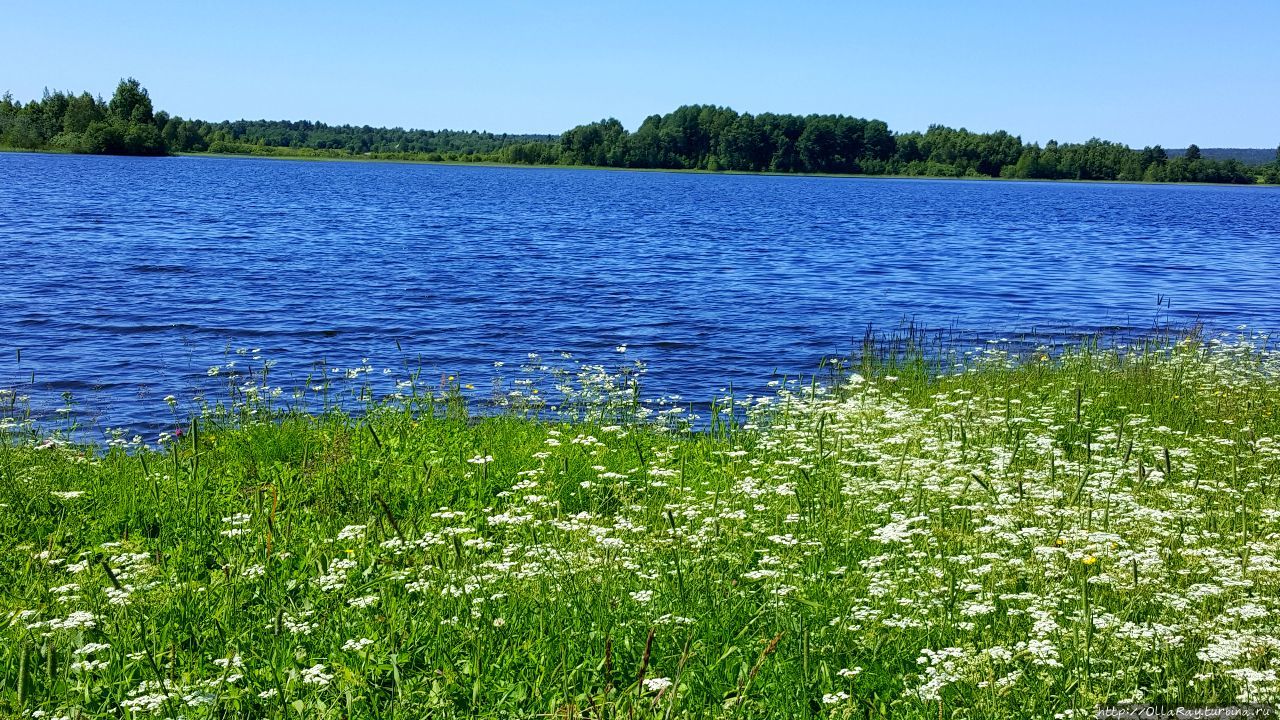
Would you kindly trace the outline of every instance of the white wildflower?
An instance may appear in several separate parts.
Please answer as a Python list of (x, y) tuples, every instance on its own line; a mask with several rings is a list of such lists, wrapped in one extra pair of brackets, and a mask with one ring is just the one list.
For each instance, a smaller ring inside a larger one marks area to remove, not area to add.
[(333, 674), (325, 672), (326, 668), (323, 664), (316, 664), (309, 668), (304, 669), (301, 675), (301, 679), (304, 684), (310, 684), (322, 686), (328, 685), (333, 678)]
[(346, 641), (342, 647), (343, 650), (349, 652), (359, 652), (363, 650), (374, 643), (373, 639), (363, 638), (357, 639), (350, 639)]
[(661, 692), (672, 686), (673, 682), (669, 679), (664, 677), (654, 677), (644, 679), (644, 686), (646, 690), (656, 692)]

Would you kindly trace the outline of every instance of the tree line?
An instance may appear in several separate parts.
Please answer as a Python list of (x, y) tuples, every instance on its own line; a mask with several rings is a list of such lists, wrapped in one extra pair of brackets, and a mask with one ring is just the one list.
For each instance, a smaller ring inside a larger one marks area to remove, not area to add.
[(1280, 147), (1272, 163), (1249, 166), (1237, 159), (1209, 159), (1194, 144), (1173, 158), (1158, 145), (1139, 149), (1095, 138), (1083, 143), (1026, 143), (1005, 131), (980, 133), (933, 124), (925, 132), (894, 132), (884, 121), (840, 115), (750, 114), (712, 105), (686, 105), (666, 114), (648, 116), (633, 133), (613, 118), (578, 126), (560, 135), (521, 135), (449, 130), (436, 131), (267, 120), (208, 122), (155, 112), (147, 91), (133, 78), (122, 80), (110, 101), (84, 93), (46, 92), (41, 99), (19, 104), (7, 92), (0, 100), (0, 147), (106, 154), (156, 155), (185, 152), (435, 160), (724, 171), (1177, 182), (1280, 183)]
[(1271, 165), (1249, 166), (1235, 159), (1209, 160), (1192, 144), (1181, 157), (1171, 157), (1159, 146), (1136, 149), (1095, 138), (1083, 143), (1028, 143), (1004, 131), (980, 133), (933, 124), (924, 132), (892, 132), (883, 121), (836, 115), (739, 114), (730, 108), (691, 104), (667, 114), (649, 116), (635, 132), (629, 132), (614, 118), (572, 128), (553, 144), (524, 144), (502, 149), (499, 154), (506, 162), (644, 168), (926, 176), (1227, 183), (1280, 182), (1280, 147)]
[(24, 104), (15, 101), (9, 92), (0, 97), (0, 147), (96, 154), (155, 155), (189, 152), (340, 157), (360, 155), (399, 156), (436, 160), (455, 159), (491, 159), (498, 150), (514, 144), (554, 142), (556, 135), (501, 135), (487, 132), (442, 130), (438, 131), (344, 125), (333, 126), (318, 122), (249, 120), (213, 122), (185, 118), (154, 110), (149, 94), (135, 79), (121, 80), (110, 102), (86, 93), (45, 92), (42, 98)]
[(109, 103), (86, 92), (78, 95), (46, 91), (42, 99), (24, 104), (15, 102), (10, 92), (0, 96), (0, 146), (19, 149), (43, 149), (98, 154), (165, 155), (171, 150), (161, 131), (170, 118), (164, 113), (155, 113), (148, 93), (135, 79), (122, 80)]

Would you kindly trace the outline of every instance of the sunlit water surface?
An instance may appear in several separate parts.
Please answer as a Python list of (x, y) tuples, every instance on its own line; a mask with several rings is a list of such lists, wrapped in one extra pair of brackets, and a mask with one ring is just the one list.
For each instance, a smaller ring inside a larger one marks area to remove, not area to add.
[(229, 358), (253, 366), (234, 350), (251, 347), (276, 362), (272, 380), (289, 389), (303, 385), (320, 360), (334, 367), (420, 368), (428, 378), (452, 374), (481, 388), (537, 351), (611, 364), (639, 359), (650, 365), (645, 394), (678, 394), (691, 401), (707, 401), (732, 383), (740, 392), (759, 391), (775, 373), (811, 373), (823, 357), (851, 353), (869, 325), (891, 331), (905, 318), (960, 338), (1145, 331), (1155, 323), (1202, 323), (1215, 332), (1244, 324), (1264, 333), (1280, 324), (1280, 192), (1270, 188), (783, 177), (202, 158), (122, 158), (0, 153), (0, 386), (31, 396), (38, 413), (48, 414), (70, 393), (75, 417), (84, 428), (129, 427), (152, 433), (174, 422), (165, 395), (185, 401), (219, 381), (206, 373)]

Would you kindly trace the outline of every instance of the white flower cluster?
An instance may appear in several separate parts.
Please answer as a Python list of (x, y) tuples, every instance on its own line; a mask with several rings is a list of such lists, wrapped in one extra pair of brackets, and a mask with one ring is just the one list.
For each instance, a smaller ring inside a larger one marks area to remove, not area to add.
[(365, 638), (360, 638), (356, 639), (350, 639), (345, 642), (342, 647), (343, 650), (349, 652), (360, 652), (374, 643), (373, 639)]
[(326, 667), (322, 664), (316, 664), (301, 671), (301, 679), (304, 684), (308, 684), (322, 686), (328, 685), (334, 677), (332, 673), (325, 673)]
[(367, 530), (367, 525), (347, 525), (339, 532), (336, 539), (339, 541), (354, 540), (363, 540)]

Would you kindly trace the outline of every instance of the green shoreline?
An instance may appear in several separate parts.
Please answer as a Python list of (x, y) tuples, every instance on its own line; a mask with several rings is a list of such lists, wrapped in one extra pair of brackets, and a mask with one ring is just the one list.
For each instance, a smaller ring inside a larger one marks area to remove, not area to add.
[(780, 177), (793, 177), (859, 179), (927, 180), (1042, 183), (1103, 184), (1234, 187), (1280, 187), (1280, 184), (1260, 182), (1248, 184), (1197, 182), (1168, 182), (1133, 180), (1111, 180), (991, 177), (985, 176), (967, 176), (963, 177), (896, 174), (862, 174), (779, 172), (669, 168), (637, 168), (577, 165), (505, 163), (490, 161), (477, 161), (473, 162), (400, 158), (295, 156), (285, 155), (253, 155), (233, 153), (201, 153), (175, 153), (172, 157), (199, 157), (229, 159), (297, 160), (304, 161), (407, 164), (490, 167), (494, 168), (588, 170), (596, 171)]
[[(1280, 184), (1259, 181), (1251, 184), (1201, 182), (1193, 181), (1168, 182), (1164, 181), (1029, 178), (1011, 178), (980, 176), (939, 176), (896, 174), (859, 174), (714, 170), (674, 168), (638, 168), (578, 165), (506, 163), (491, 161), (474, 161), (426, 160), (410, 158), (384, 158), (349, 156), (333, 157), (321, 156), (192, 152), (179, 152), (165, 157), (184, 157), (226, 159), (255, 159), (285, 161), (404, 164), (524, 169), (550, 169), (685, 174), (854, 179), (927, 180), (1036, 183), (1173, 186), (1238, 187), (1280, 187)], [(67, 155), (89, 155), (53, 149), (32, 150), (0, 147), (0, 153)], [(97, 157), (133, 157), (117, 155), (93, 155)]]

